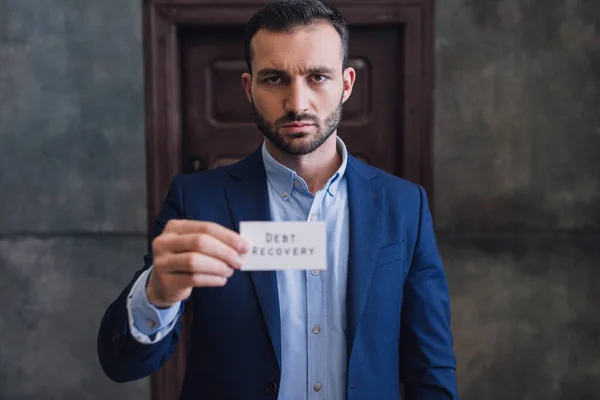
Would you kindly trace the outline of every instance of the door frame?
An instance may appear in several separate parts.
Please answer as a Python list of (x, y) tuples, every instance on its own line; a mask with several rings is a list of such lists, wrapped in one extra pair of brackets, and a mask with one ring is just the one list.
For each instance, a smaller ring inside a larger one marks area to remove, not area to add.
[[(243, 26), (255, 10), (266, 2), (259, 0), (145, 0), (143, 7), (144, 54), (146, 126), (147, 212), (147, 239), (151, 240), (155, 218), (158, 214), (170, 181), (173, 176), (182, 172), (182, 120), (178, 32), (180, 27), (225, 26), (230, 25)], [(401, 109), (403, 125), (401, 141), (403, 177), (423, 186), (433, 205), (433, 145), (434, 35), (434, 0), (336, 0), (332, 1), (351, 25), (372, 25), (402, 28), (404, 33), (404, 65), (403, 84), (405, 97)], [(152, 400), (172, 400), (177, 398), (183, 379), (189, 336), (183, 327), (180, 344), (168, 362), (151, 377)], [(187, 312), (183, 324), (189, 324)]]

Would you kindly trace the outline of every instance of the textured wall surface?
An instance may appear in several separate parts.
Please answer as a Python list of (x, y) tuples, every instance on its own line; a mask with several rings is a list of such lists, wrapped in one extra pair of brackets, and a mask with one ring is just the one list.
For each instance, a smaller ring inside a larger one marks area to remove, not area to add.
[(600, 292), (596, 287), (600, 282), (600, 105), (600, 0), (446, 0), (437, 2), (436, 59), (435, 209), (440, 247), (447, 269), (451, 291), (460, 393), (463, 400), (550, 399), (600, 399)]
[(109, 303), (131, 278), (133, 271), (141, 266), (145, 243), (145, 183), (143, 91), (141, 31), (141, 2), (52, 0), (43, 2), (27, 0), (0, 0), (0, 201), (0, 364), (0, 400), (149, 399), (149, 380), (123, 385), (112, 383), (101, 371), (96, 354), (96, 336), (102, 314)]
[(598, 237), (557, 238), (553, 237), (506, 237), (454, 238), (441, 236), (441, 251), (445, 259), (452, 299), (453, 321), (461, 400), (555, 399), (594, 400), (600, 397), (600, 316), (598, 309), (600, 298), (597, 288), (600, 278)]
[(105, 377), (98, 363), (96, 352), (96, 334), (104, 311), (132, 277), (134, 269), (142, 266), (140, 256), (146, 249), (145, 240), (133, 237), (99, 238), (58, 237), (43, 239), (33, 238), (3, 239), (0, 243), (0, 264), (2, 268), (0, 283), (0, 303), (3, 307), (0, 328), (0, 399), (21, 400), (53, 399), (62, 400), (91, 399), (149, 399), (149, 384), (146, 380), (125, 384), (116, 384)]
[(145, 227), (145, 194), (143, 116), (143, 69), (141, 35), (141, 2), (55, 0), (42, 2), (27, 0), (0, 0), (0, 154), (0, 186), (5, 194), (0, 212), (0, 233), (29, 232), (64, 232), (83, 231), (142, 232)]
[(600, 83), (600, 0), (445, 0), (437, 2), (436, 178), (438, 227), (455, 231), (527, 231), (571, 229), (599, 230), (600, 226)]

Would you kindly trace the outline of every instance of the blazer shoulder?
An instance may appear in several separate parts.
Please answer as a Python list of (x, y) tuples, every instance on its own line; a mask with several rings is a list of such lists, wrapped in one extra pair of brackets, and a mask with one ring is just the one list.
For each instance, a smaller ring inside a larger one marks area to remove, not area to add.
[(387, 197), (402, 199), (403, 202), (410, 201), (419, 203), (425, 192), (424, 188), (420, 185), (404, 178), (399, 177), (381, 169), (365, 163), (355, 158), (354, 162), (369, 175), (372, 176), (376, 184), (384, 188), (386, 192)]
[(218, 189), (231, 182), (242, 179), (252, 178), (256, 174), (264, 173), (264, 167), (261, 154), (260, 147), (251, 154), (232, 164), (226, 165), (212, 169), (178, 176), (181, 180), (181, 184), (184, 190), (187, 188), (201, 188), (204, 190)]
[(201, 171), (187, 174), (179, 174), (174, 178), (179, 180), (182, 187), (182, 189), (197, 188), (209, 189), (221, 186), (227, 182), (230, 176), (229, 172), (234, 165), (226, 165), (214, 169)]

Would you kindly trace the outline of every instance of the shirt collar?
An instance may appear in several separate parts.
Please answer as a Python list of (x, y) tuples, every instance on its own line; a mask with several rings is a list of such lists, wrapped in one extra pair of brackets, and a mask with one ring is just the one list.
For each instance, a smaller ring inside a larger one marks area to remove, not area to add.
[[(267, 179), (284, 201), (287, 201), (293, 190), (308, 190), (307, 186), (303, 179), (296, 175), (295, 171), (283, 165), (273, 158), (267, 150), (264, 142), (261, 150)], [(345, 144), (341, 138), (337, 137), (336, 147), (338, 152), (342, 157), (342, 162), (339, 168), (327, 182), (324, 187), (330, 196), (334, 197), (345, 173), (347, 165), (348, 155), (347, 149)], [(295, 181), (299, 181), (299, 185), (295, 186)]]

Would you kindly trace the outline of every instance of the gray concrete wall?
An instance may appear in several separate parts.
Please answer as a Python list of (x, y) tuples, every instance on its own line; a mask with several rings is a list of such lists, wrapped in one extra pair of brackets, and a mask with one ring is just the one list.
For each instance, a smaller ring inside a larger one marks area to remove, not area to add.
[(0, 400), (78, 399), (149, 399), (149, 380), (123, 385), (114, 384), (101, 372), (96, 355), (96, 335), (104, 309), (131, 278), (133, 271), (141, 265), (145, 247), (145, 183), (142, 37), (141, 32), (141, 2), (52, 0), (48, 1), (0, 0), (0, 203)]
[[(600, 395), (600, 297), (594, 287), (600, 280), (600, 27), (600, 0), (438, 0), (436, 31), (436, 188), (434, 210), (451, 289), (461, 399), (597, 399)], [(0, 399), (149, 399), (148, 380), (122, 385), (112, 383), (100, 372), (95, 353), (95, 337), (102, 312), (140, 265), (145, 246), (145, 199), (141, 14), (139, 2), (120, 2), (0, 0), (0, 265)]]
[(597, 288), (600, 279), (600, 0), (446, 0), (437, 2), (436, 64), (435, 207), (440, 246), (447, 268), (450, 283), (461, 398), (465, 400), (552, 399), (600, 399), (600, 292)]

